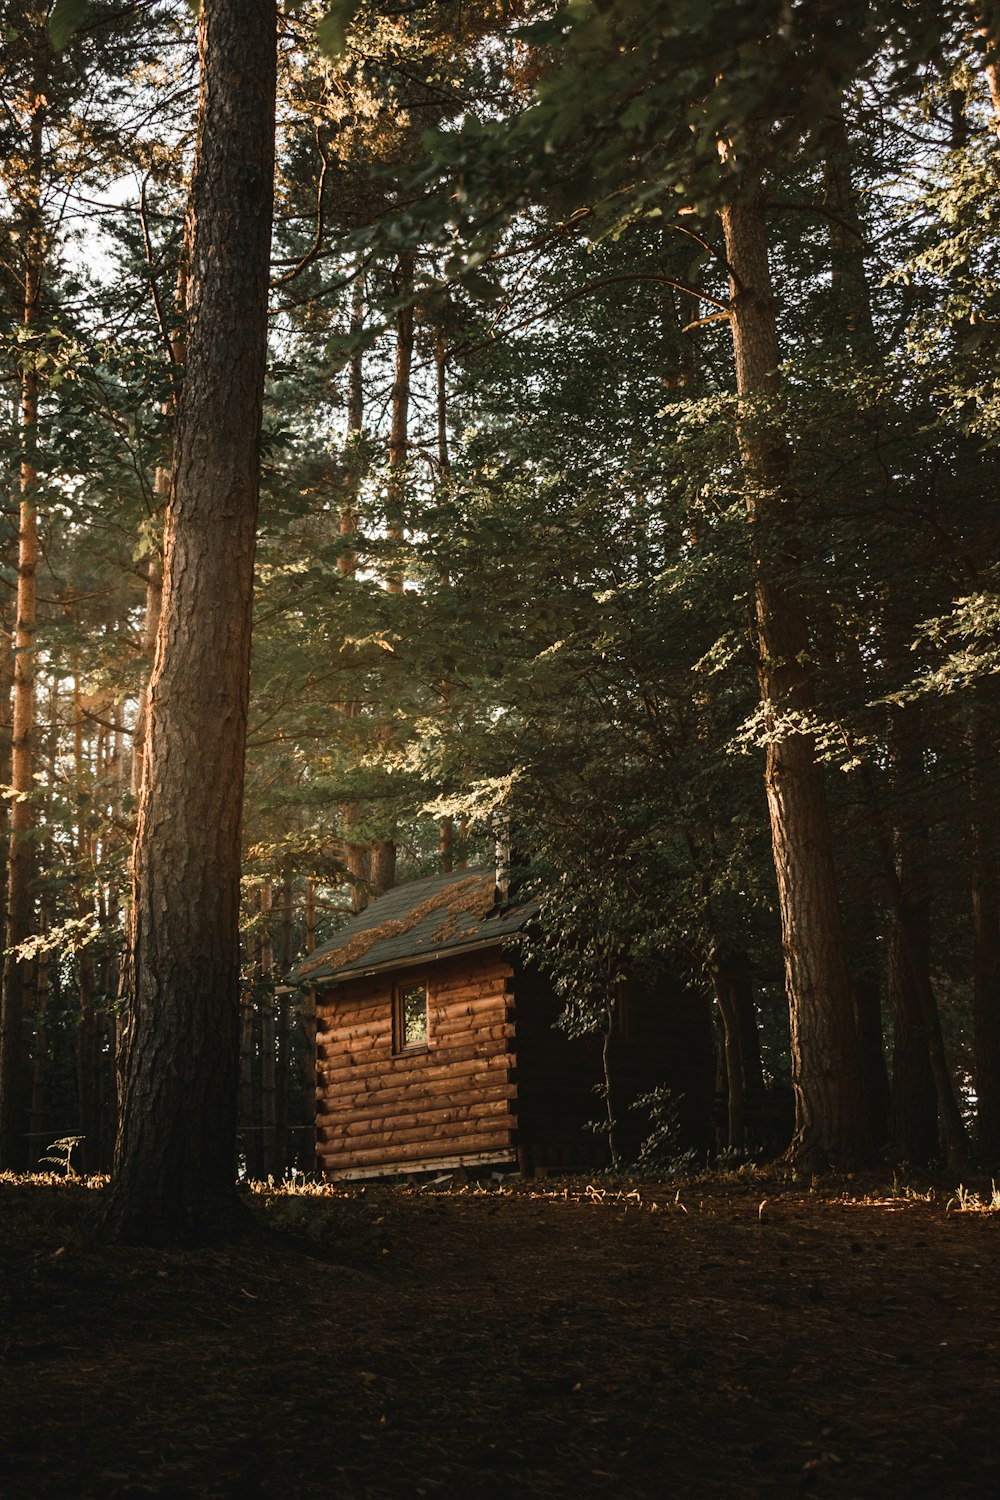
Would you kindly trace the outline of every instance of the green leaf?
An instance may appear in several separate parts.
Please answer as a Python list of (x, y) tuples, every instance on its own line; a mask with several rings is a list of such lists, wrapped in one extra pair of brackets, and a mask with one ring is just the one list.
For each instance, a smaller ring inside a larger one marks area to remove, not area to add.
[(346, 48), (347, 38), (347, 30), (359, 7), (360, 0), (337, 0), (317, 23), (316, 36), (319, 47), (331, 60), (338, 60)]
[(58, 52), (65, 47), (75, 32), (86, 18), (91, 8), (90, 0), (55, 0), (48, 22), (48, 32), (53, 49)]

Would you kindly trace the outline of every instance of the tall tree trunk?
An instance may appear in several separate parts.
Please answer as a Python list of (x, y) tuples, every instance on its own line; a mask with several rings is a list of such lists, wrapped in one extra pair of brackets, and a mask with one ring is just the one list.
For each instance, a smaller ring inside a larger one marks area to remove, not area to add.
[[(434, 350), (436, 381), (437, 453), (439, 484), (446, 485), (450, 473), (450, 461), (448, 445), (447, 354), (446, 342), (443, 328), (436, 329)], [(454, 865), (455, 825), (453, 816), (446, 815), (439, 819), (439, 852), (441, 873), (450, 873)], [(442, 717), (447, 721), (451, 717), (452, 689), (448, 682), (443, 682), (441, 690)]]
[[(409, 417), (414, 330), (413, 290), (415, 257), (412, 252), (404, 252), (398, 259), (394, 281), (395, 295), (403, 301), (396, 314), (396, 356), (391, 408), (388, 491), (388, 523), (390, 536), (401, 547), (405, 538), (405, 504), (406, 470), (409, 453)], [(376, 894), (382, 894), (395, 884), (397, 853), (394, 831), (389, 836), (375, 841), (370, 850), (370, 883)], [(389, 592), (400, 595), (405, 591), (402, 565), (393, 562), (385, 584)]]
[(991, 1171), (1000, 1166), (1000, 813), (997, 802), (1000, 768), (995, 735), (996, 718), (986, 716), (988, 698), (997, 698), (993, 682), (981, 683), (974, 692), (971, 713), (970, 742), (971, 758), (973, 963), (974, 997), (974, 1073), (977, 1102), (976, 1131), (978, 1156)]
[(255, 1107), (255, 1070), (254, 1066), (255, 1018), (255, 987), (252, 979), (247, 982), (241, 1000), (239, 1105), (238, 1114), (243, 1132), (246, 1176), (252, 1180), (258, 1180), (262, 1174), (262, 1155), (258, 1113)]
[[(49, 987), (49, 954), (44, 948), (39, 953), (35, 965), (35, 1018), (30, 1109), (28, 1131), (28, 1166), (34, 1170), (47, 1145), (46, 1136), (47, 1103), (50, 1050), (48, 1029)], [(48, 929), (47, 913), (44, 904), (40, 908), (38, 924), (39, 933), (44, 936)]]
[[(8, 607), (0, 610), (0, 785), (10, 786), (12, 777), (13, 693), (15, 661), (14, 644), (14, 612)], [(7, 859), (2, 859), (0, 865), (0, 951), (6, 948), (6, 909)], [(10, 800), (2, 797), (0, 811), (0, 849), (6, 852), (9, 848), (10, 834)], [(12, 557), (3, 559), (13, 570), (16, 561)]]
[(911, 704), (904, 709), (890, 708), (888, 739), (894, 787), (893, 852), (900, 899), (889, 911), (887, 989), (893, 1024), (893, 1075), (890, 1142), (895, 1156), (916, 1166), (926, 1166), (939, 1152), (938, 1101), (920, 992), (930, 986), (931, 914), (929, 879), (929, 831), (927, 826), (919, 706)]
[(36, 493), (38, 477), (35, 461), (38, 423), (39, 380), (31, 338), (38, 316), (46, 247), (41, 215), (41, 174), (46, 101), (41, 60), (32, 108), (25, 211), (24, 288), (22, 320), (27, 342), (20, 373), (20, 412), (21, 444), (17, 603), (12, 724), (10, 841), (7, 880), (6, 953), (0, 1009), (0, 1168), (20, 1170), (26, 1163), (26, 1071), (24, 1065), (24, 1035), (25, 992), (31, 978), (31, 964), (9, 951), (30, 936), (34, 925), (34, 809), (29, 796), (34, 789), (35, 643), (37, 609), (36, 577), (38, 556)]
[(720, 968), (713, 968), (712, 983), (721, 1025), (727, 1110), (727, 1127), (726, 1146), (729, 1151), (742, 1151), (745, 1144), (745, 1092), (741, 1034), (738, 1017), (730, 988)]
[(822, 765), (817, 760), (813, 736), (801, 724), (816, 704), (806, 613), (796, 578), (787, 442), (775, 409), (779, 398), (777, 326), (768, 260), (764, 203), (760, 196), (743, 196), (722, 211), (730, 275), (732, 332), (740, 410), (738, 435), (746, 479), (759, 645), (759, 684), (768, 735), (766, 787), (781, 916), (786, 982), (790, 1013), (792, 1071), (796, 1102), (796, 1128), (790, 1154), (800, 1163), (819, 1166), (861, 1160), (869, 1154), (862, 1083), (861, 1053), (846, 958)]
[(275, 1104), (276, 1084), (275, 1021), (273, 983), (272, 937), (270, 927), (272, 908), (272, 889), (270, 881), (265, 881), (260, 894), (259, 984), (261, 1027), (261, 1122), (263, 1173), (265, 1179), (273, 1179), (276, 1174), (276, 1117)]
[(239, 1061), (239, 889), (252, 601), (273, 184), (276, 51), (276, 0), (203, 0), (199, 21), (200, 85), (197, 146), (192, 188), (192, 247), (187, 361), (177, 424), (171, 494), (166, 526), (163, 606), (148, 708), (147, 743), (133, 861), (125, 1076), (113, 1175), (105, 1206), (104, 1233), (122, 1240), (193, 1243), (240, 1216), (235, 1192)]
[[(91, 948), (85, 944), (77, 952), (77, 979), (79, 1006), (75, 1042), (75, 1054), (83, 1171), (89, 1175), (97, 1171), (100, 1165), (100, 1036), (95, 1004), (95, 973)], [(80, 919), (94, 918), (93, 904), (87, 889), (86, 872), (92, 864), (91, 834), (86, 822), (86, 809), (90, 802), (85, 785), (85, 751), (79, 668), (78, 663), (74, 668), (72, 706), (73, 720), (74, 772), (77, 823), (76, 846), (76, 916)]]
[(285, 1177), (288, 1165), (288, 1117), (290, 1029), (290, 1002), (289, 991), (284, 979), (292, 965), (292, 938), (293, 914), (291, 885), (287, 878), (281, 884), (281, 938), (279, 952), (279, 981), (275, 995), (275, 1046), (276, 1068), (275, 1095), (275, 1142), (276, 1174), (279, 1180)]
[[(394, 379), (391, 402), (391, 419), (389, 445), (388, 520), (390, 536), (401, 545), (405, 536), (405, 501), (406, 467), (409, 455), (409, 419), (412, 361), (414, 342), (414, 309), (412, 299), (414, 279), (415, 255), (405, 251), (398, 259), (393, 285), (396, 297), (403, 300), (396, 313), (396, 346)], [(404, 585), (402, 567), (393, 563), (387, 579), (387, 587), (391, 592), (402, 593)]]
[[(364, 434), (364, 356), (361, 341), (365, 312), (365, 278), (359, 263), (352, 290), (350, 330), (354, 341), (348, 369), (348, 406), (347, 415), (349, 458), (348, 490), (342, 503), (339, 518), (339, 535), (345, 539), (352, 538), (357, 530), (357, 498), (363, 479), (362, 441)], [(349, 879), (352, 910), (357, 913), (364, 909), (369, 900), (370, 854), (368, 845), (353, 836), (361, 817), (361, 810), (356, 800), (343, 804), (341, 812), (344, 848), (344, 860)], [(342, 576), (353, 578), (356, 571), (356, 554), (346, 548), (339, 555), (338, 568)], [(361, 706), (356, 699), (340, 704), (341, 711), (348, 720), (359, 718)]]
[[(305, 1105), (305, 1144), (302, 1150), (303, 1170), (312, 1171), (316, 1168), (316, 1139), (315, 1135), (317, 1091), (317, 1025), (315, 991), (309, 988), (303, 1003), (302, 1020), (304, 1043), (302, 1054), (302, 1080)], [(316, 937), (315, 880), (311, 877), (307, 882), (305, 914), (305, 950), (308, 955), (315, 951)]]
[[(163, 561), (160, 549), (154, 546), (147, 563), (146, 586), (146, 601), (143, 632), (142, 657), (148, 673), (152, 669), (162, 607)], [(184, 319), (188, 279), (188, 268), (183, 253), (178, 273), (175, 303), (176, 322), (171, 336), (170, 353), (175, 371), (183, 367), (186, 354)], [(134, 797), (138, 798), (142, 782), (142, 770), (146, 739), (148, 678), (140, 692), (132, 743), (131, 789)], [(153, 491), (157, 512), (163, 511), (169, 501), (171, 474), (169, 461), (157, 466), (154, 477)], [(164, 404), (163, 411), (166, 416), (174, 409), (175, 401), (173, 396)]]

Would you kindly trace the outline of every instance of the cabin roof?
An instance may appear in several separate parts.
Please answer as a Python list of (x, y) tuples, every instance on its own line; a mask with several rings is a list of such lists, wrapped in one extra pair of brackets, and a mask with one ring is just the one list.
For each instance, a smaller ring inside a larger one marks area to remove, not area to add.
[(296, 985), (340, 982), (390, 968), (407, 967), (466, 951), (491, 947), (520, 932), (537, 909), (537, 903), (497, 904), (494, 869), (465, 869), (406, 882), (376, 899), (362, 912), (351, 918), (332, 939), (301, 960), (289, 973), (287, 982)]

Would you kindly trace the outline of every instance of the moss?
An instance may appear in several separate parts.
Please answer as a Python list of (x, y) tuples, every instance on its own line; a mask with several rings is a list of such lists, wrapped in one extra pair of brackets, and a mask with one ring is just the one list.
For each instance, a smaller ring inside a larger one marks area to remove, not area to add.
[(494, 906), (495, 888), (493, 876), (477, 873), (447, 885), (415, 906), (401, 917), (387, 920), (358, 932), (340, 947), (317, 952), (299, 966), (299, 975), (304, 980), (317, 969), (336, 971), (355, 963), (379, 943), (402, 935), (415, 929), (434, 913), (441, 912), (441, 919), (431, 934), (431, 941), (438, 944), (451, 940), (459, 931), (460, 925), (465, 918), (461, 936), (473, 936), (478, 925)]

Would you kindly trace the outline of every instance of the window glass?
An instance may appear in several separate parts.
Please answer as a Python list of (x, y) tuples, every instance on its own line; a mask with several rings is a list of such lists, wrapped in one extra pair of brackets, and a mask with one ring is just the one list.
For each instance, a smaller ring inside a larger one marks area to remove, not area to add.
[(398, 999), (399, 1013), (398, 1036), (400, 1050), (426, 1045), (428, 1039), (427, 998), (426, 986), (420, 983), (400, 990)]

